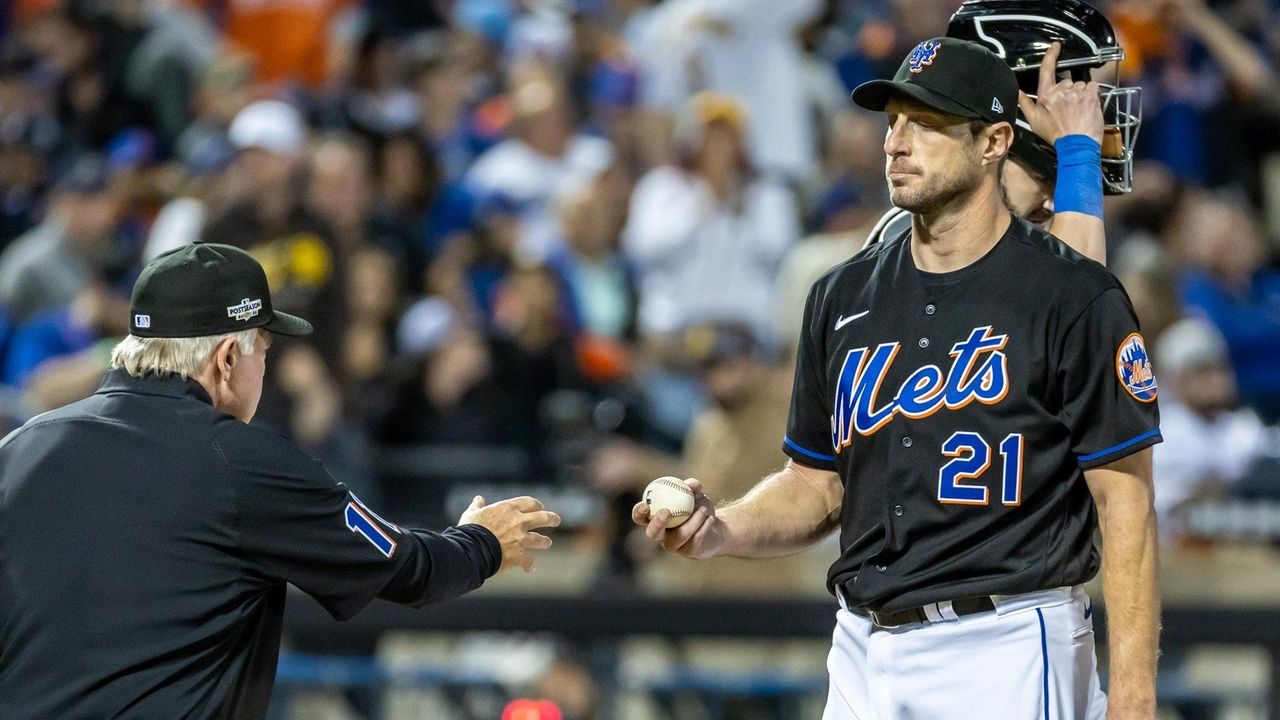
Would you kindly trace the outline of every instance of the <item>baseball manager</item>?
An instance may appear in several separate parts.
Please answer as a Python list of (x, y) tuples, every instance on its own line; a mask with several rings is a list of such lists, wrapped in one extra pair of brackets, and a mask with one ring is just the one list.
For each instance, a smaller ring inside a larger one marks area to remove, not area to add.
[(265, 364), (273, 336), (309, 334), (308, 321), (273, 310), (265, 273), (251, 256), (230, 246), (200, 243), (162, 254), (143, 270), (131, 298), (131, 333), (113, 350), (112, 370), (92, 397), (34, 418), (0, 442), (0, 705), (6, 718), (264, 718), (274, 680), (287, 582), (310, 594), (337, 619), (349, 618), (376, 597), (415, 606), (453, 598), (477, 588), (501, 568), (533, 566), (530, 550), (549, 547), (550, 539), (532, 530), (559, 525), (559, 517), (528, 496), (487, 505), (478, 496), (456, 526), (439, 533), (398, 527), (380, 518), (305, 453), (274, 432), (250, 424), (261, 394)]

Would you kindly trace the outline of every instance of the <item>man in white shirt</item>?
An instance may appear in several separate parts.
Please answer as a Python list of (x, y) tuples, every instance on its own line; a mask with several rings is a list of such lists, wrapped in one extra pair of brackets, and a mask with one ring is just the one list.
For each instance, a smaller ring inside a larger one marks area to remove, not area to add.
[(512, 96), (515, 115), (512, 137), (482, 154), (464, 178), (465, 185), (480, 198), (499, 196), (512, 200), (521, 207), (521, 227), (518, 251), (539, 261), (558, 248), (560, 235), (557, 214), (559, 201), (592, 181), (613, 162), (613, 148), (607, 140), (576, 133), (565, 91), (548, 76), (535, 73), (514, 89)]
[(815, 170), (816, 140), (813, 126), (804, 58), (796, 33), (822, 10), (823, 2), (815, 0), (667, 0), (641, 36), (643, 44), (634, 54), (643, 67), (642, 100), (648, 107), (677, 114), (686, 98), (701, 90), (713, 90), (741, 97), (751, 121), (747, 141), (753, 163), (765, 174), (778, 174), (791, 182), (806, 182)]
[(728, 96), (707, 92), (694, 97), (682, 119), (678, 141), (684, 161), (680, 166), (657, 167), (640, 179), (632, 196), (629, 219), (623, 235), (624, 250), (638, 266), (641, 278), (640, 328), (642, 335), (652, 338), (675, 333), (694, 323), (717, 321), (745, 323), (761, 338), (772, 336), (773, 300), (778, 264), (800, 234), (794, 198), (788, 188), (771, 177), (754, 174), (746, 157), (745, 138), (749, 123), (740, 104)]
[(1191, 318), (1177, 321), (1161, 335), (1156, 347), (1156, 365), (1164, 382), (1161, 387), (1161, 429), (1167, 441), (1155, 447), (1153, 460), (1157, 482), (1155, 501), (1162, 531), (1172, 536), (1185, 529), (1179, 512), (1187, 503), (1226, 484), (1242, 479), (1264, 452), (1268, 435), (1267, 430), (1253, 410), (1237, 406), (1236, 385), (1225, 342), (1220, 332), (1206, 320)]

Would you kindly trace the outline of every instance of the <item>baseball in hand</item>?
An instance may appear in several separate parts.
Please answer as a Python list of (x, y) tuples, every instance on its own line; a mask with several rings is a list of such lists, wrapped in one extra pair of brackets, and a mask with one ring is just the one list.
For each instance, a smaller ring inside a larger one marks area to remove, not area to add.
[(647, 507), (651, 518), (664, 508), (671, 513), (665, 527), (669, 529), (679, 526), (689, 518), (695, 506), (694, 494), (688, 485), (681, 479), (669, 475), (653, 480), (646, 488), (643, 494), (643, 500)]

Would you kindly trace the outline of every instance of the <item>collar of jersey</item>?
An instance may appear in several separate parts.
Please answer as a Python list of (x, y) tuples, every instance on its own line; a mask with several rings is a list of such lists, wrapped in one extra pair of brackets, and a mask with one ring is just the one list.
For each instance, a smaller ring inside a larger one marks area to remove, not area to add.
[(107, 373), (95, 394), (102, 394), (120, 392), (178, 398), (188, 397), (212, 406), (212, 398), (202, 385), (193, 379), (183, 379), (180, 375), (173, 374), (163, 377), (153, 374), (148, 374), (141, 378), (135, 378), (122, 369), (116, 369)]
[(916, 265), (910, 247), (910, 237), (909, 232), (905, 244), (906, 255), (905, 259), (918, 274), (921, 280), (925, 285), (937, 287), (949, 285), (962, 280), (978, 272), (999, 252), (1001, 247), (1023, 230), (1022, 225), (1017, 217), (1011, 217), (1011, 221), (1006, 231), (989, 250), (980, 257), (962, 268), (943, 273), (935, 273), (921, 270)]

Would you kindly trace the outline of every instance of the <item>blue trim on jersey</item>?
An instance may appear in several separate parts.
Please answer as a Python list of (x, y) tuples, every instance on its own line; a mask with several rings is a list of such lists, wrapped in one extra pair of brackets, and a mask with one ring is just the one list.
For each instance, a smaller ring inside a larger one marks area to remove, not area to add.
[(1126, 448), (1144, 440), (1160, 434), (1160, 430), (1158, 427), (1131, 439), (1116, 445), (1097, 452), (1086, 455), (1078, 456), (1078, 462), (1087, 462)]
[(784, 436), (784, 444), (794, 450), (814, 459), (830, 462), (834, 462), (836, 458), (832, 455), (825, 455), (808, 450), (800, 446), (794, 442), (788, 437)]
[(1049, 658), (1047, 650), (1047, 640), (1045, 623), (1042, 612), (1040, 608), (1036, 608), (1037, 615), (1039, 620), (1042, 655), (1042, 666), (1043, 688), (1044, 720), (1049, 720), (1050, 705), (1049, 702)]

